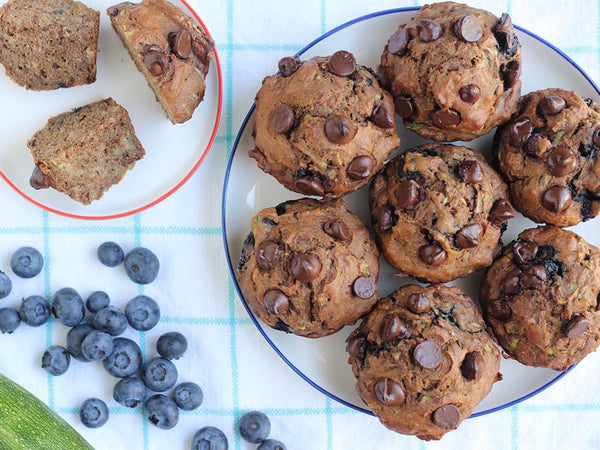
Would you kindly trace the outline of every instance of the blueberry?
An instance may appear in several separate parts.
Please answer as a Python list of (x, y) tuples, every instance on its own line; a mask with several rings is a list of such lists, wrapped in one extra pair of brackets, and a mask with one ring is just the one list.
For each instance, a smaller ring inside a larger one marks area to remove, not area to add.
[(96, 291), (91, 294), (86, 301), (86, 307), (90, 312), (95, 313), (104, 308), (109, 306), (110, 302), (110, 298), (109, 298), (108, 294), (102, 291)]
[(220, 429), (210, 426), (202, 428), (196, 432), (193, 438), (191, 449), (194, 450), (228, 450), (228, 442), (226, 436)]
[(271, 428), (270, 421), (264, 413), (257, 411), (252, 411), (243, 415), (240, 420), (238, 426), (241, 437), (246, 441), (252, 443), (259, 443), (263, 441), (268, 437)]
[(4, 298), (9, 295), (12, 289), (12, 283), (10, 279), (5, 273), (0, 271), (0, 298)]
[(100, 262), (106, 266), (111, 267), (115, 267), (119, 265), (124, 259), (124, 251), (118, 244), (114, 242), (109, 241), (101, 244), (98, 248), (97, 252), (97, 256)]
[(117, 336), (121, 334), (126, 330), (128, 322), (126, 317), (116, 306), (109, 306), (100, 310), (94, 315), (93, 322), (96, 329), (109, 333), (113, 336)]
[(277, 440), (273, 439), (267, 439), (261, 443), (257, 448), (256, 450), (287, 450), (287, 448), (284, 444)]
[(146, 388), (144, 384), (140, 379), (133, 377), (127, 377), (120, 380), (115, 385), (113, 389), (113, 397), (116, 402), (124, 406), (131, 408), (137, 407), (144, 399), (146, 395)]
[(139, 295), (130, 300), (126, 305), (125, 310), (125, 314), (130, 326), (137, 330), (144, 331), (152, 329), (158, 322), (160, 318), (160, 309), (157, 303), (150, 297), (143, 295)]
[(48, 321), (50, 314), (50, 305), (46, 299), (37, 295), (32, 295), (22, 300), (19, 312), (21, 320), (26, 324), (33, 327), (40, 326)]
[(132, 250), (125, 256), (124, 263), (125, 272), (132, 281), (139, 284), (148, 284), (155, 280), (159, 270), (159, 260), (153, 252), (146, 248), (142, 247), (139, 247)]
[(13, 271), (16, 275), (22, 278), (31, 278), (39, 274), (43, 266), (43, 258), (40, 252), (34, 248), (30, 247), (21, 247), (11, 256), (10, 264)]
[(171, 361), (163, 358), (153, 358), (145, 363), (142, 367), (140, 376), (145, 385), (150, 389), (156, 392), (162, 392), (171, 388), (176, 382), (178, 375), (177, 369)]
[(6, 333), (10, 334), (16, 330), (20, 326), (21, 320), (19, 314), (15, 309), (11, 308), (0, 308), (0, 330), (3, 334)]
[(110, 334), (97, 330), (93, 330), (84, 337), (81, 344), (82, 355), (89, 360), (103, 360), (109, 357), (113, 350), (113, 340)]
[(137, 343), (127, 338), (113, 338), (113, 349), (109, 356), (101, 362), (102, 363), (106, 371), (113, 376), (120, 378), (130, 377), (136, 374), (140, 369), (142, 361), (142, 353), (140, 348)]
[(66, 287), (58, 290), (54, 295), (52, 299), (52, 304), (51, 308), (54, 315), (62, 324), (72, 327), (78, 324), (83, 320), (85, 313), (85, 309), (83, 301), (78, 292), (72, 288)]
[(162, 394), (156, 394), (147, 399), (144, 408), (146, 418), (157, 427), (163, 429), (172, 429), (178, 422), (179, 413), (176, 403), (168, 397)]
[(160, 336), (156, 345), (158, 353), (163, 357), (170, 360), (174, 359), (178, 359), (184, 354), (187, 349), (187, 340), (180, 332), (169, 332)]
[(98, 428), (104, 425), (107, 421), (109, 417), (109, 412), (106, 404), (101, 400), (97, 398), (89, 398), (84, 401), (80, 408), (80, 412), (79, 413), (82, 424), (89, 428)]
[(67, 370), (70, 364), (70, 356), (67, 350), (61, 346), (55, 345), (46, 349), (42, 357), (42, 368), (52, 375), (57, 376), (64, 374)]
[(90, 362), (90, 360), (83, 355), (82, 350), (82, 342), (85, 337), (91, 332), (96, 329), (90, 324), (82, 323), (70, 329), (66, 337), (67, 345), (67, 349), (72, 357), (80, 361), (85, 362)]
[(173, 399), (179, 408), (186, 411), (190, 411), (199, 407), (203, 401), (203, 393), (200, 386), (192, 382), (184, 382), (175, 387), (173, 394)]

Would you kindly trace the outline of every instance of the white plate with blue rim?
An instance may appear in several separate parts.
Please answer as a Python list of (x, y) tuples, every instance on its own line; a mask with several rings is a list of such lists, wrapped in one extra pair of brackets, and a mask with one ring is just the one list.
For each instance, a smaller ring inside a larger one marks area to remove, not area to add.
[[(222, 200), (222, 222), (225, 248), (230, 271), (242, 302), (258, 330), (274, 350), (295, 373), (315, 388), (336, 401), (364, 413), (371, 414), (355, 391), (355, 379), (347, 361), (348, 357), (345, 351), (345, 339), (356, 326), (347, 326), (334, 335), (317, 339), (307, 339), (272, 329), (254, 316), (247, 306), (235, 280), (234, 270), (239, 258), (243, 242), (249, 231), (251, 218), (262, 209), (300, 196), (283, 188), (275, 179), (258, 169), (254, 160), (248, 157), (248, 151), (253, 147), (252, 132), (254, 105), (249, 111), (238, 132), (227, 167)], [(297, 54), (303, 61), (315, 56), (328, 56), (341, 49), (354, 53), (357, 63), (373, 68), (377, 66), (384, 45), (400, 24), (410, 20), (417, 8), (404, 8), (378, 12), (357, 18), (334, 29), (316, 39)], [(600, 101), (600, 91), (591, 79), (567, 56), (547, 41), (520, 27), (516, 27), (518, 37), (522, 45), (522, 94), (535, 90), (556, 87), (577, 91), (581, 96)], [(510, 359), (503, 359), (500, 370), (504, 379), (494, 384), (492, 391), (475, 409), (473, 416), (484, 415), (516, 404), (544, 390), (568, 373), (549, 369), (528, 367)], [(395, 271), (382, 258), (379, 282), (379, 296), (385, 296), (412, 280), (395, 276)], [(350, 209), (370, 225), (368, 206), (368, 188), (363, 189), (343, 197)], [(516, 238), (522, 230), (537, 226), (531, 221), (517, 214), (509, 223), (502, 242), (507, 243)], [(479, 272), (449, 284), (459, 286), (476, 301), (483, 273)], [(401, 151), (428, 142), (405, 129), (398, 119), (397, 130), (401, 138)], [(593, 233), (593, 220), (570, 228), (592, 244), (600, 247), (600, 235)], [(464, 144), (489, 156), (493, 132), (485, 136)]]

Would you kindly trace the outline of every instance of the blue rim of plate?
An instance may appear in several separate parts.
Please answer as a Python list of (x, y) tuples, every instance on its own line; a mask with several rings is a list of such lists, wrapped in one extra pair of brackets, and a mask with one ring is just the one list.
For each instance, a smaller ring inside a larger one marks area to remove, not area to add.
[[(250, 309), (245, 301), (235, 276), (235, 271), (232, 265), (227, 239), (226, 213), (227, 197), (227, 191), (233, 160), (238, 148), (238, 144), (255, 109), (254, 102), (245, 117), (236, 136), (227, 164), (222, 195), (221, 213), (222, 237), (228, 266), (236, 291), (252, 321), (263, 337), (281, 359), (302, 379), (314, 388), (332, 399), (354, 410), (373, 416), (373, 411), (360, 407), (340, 398), (314, 382), (291, 362), (279, 349), (266, 333), (259, 322)], [(328, 31), (311, 42), (294, 55), (300, 56), (317, 44), (337, 32), (357, 23), (378, 17), (402, 12), (417, 11), (421, 7), (407, 7), (379, 11), (355, 18)], [(473, 413), (470, 418), (486, 415), (513, 406), (534, 396), (551, 386), (572, 370), (577, 365), (573, 365), (567, 370), (558, 374), (555, 378), (531, 392), (509, 402), (486, 410)], [(534, 38), (554, 51), (574, 67), (586, 79), (596, 92), (600, 95), (600, 90), (596, 84), (578, 64), (561, 50), (546, 40), (531, 32), (514, 24), (516, 29)]]

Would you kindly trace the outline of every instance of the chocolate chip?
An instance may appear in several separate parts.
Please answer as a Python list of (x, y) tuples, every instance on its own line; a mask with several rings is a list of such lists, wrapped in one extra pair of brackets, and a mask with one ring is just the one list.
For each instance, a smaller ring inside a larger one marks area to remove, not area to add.
[(172, 52), (178, 57), (185, 60), (189, 58), (192, 48), (192, 37), (188, 30), (181, 30), (178, 32), (170, 34), (169, 39), (170, 44)]
[(537, 253), (538, 247), (534, 242), (522, 241), (517, 241), (513, 246), (513, 251), (514, 257), (516, 262), (521, 265), (526, 264), (530, 262), (535, 259)]
[(472, 183), (477, 183), (483, 181), (483, 172), (480, 165), (477, 161), (473, 160), (467, 160), (465, 161), (461, 161), (458, 165), (457, 171), (460, 178), (463, 182)]
[(162, 53), (158, 52), (159, 51), (150, 50), (143, 55), (144, 60), (144, 64), (151, 74), (155, 77), (162, 75), (167, 70), (168, 62), (168, 57)]
[(424, 294), (420, 293), (413, 293), (408, 297), (407, 302), (407, 306), (410, 311), (416, 314), (422, 314), (430, 310), (431, 304), (428, 298)]
[(290, 270), (295, 279), (301, 282), (309, 282), (316, 278), (322, 270), (322, 264), (318, 255), (313, 253), (303, 253), (305, 254), (300, 254), (293, 257), (290, 264)]
[(520, 74), (521, 65), (519, 61), (513, 60), (504, 65), (501, 66), (501, 75), (503, 79), (505, 89), (509, 89), (513, 87), (516, 83), (519, 78)]
[(295, 182), (294, 186), (297, 191), (304, 194), (309, 195), (323, 196), (325, 192), (323, 187), (321, 183), (317, 180), (312, 179), (308, 178), (298, 178)]
[(514, 268), (509, 271), (503, 279), (501, 283), (502, 291), (504, 295), (508, 295), (516, 293), (519, 289), (520, 276), (522, 271), (518, 268)]
[(454, 31), (457, 36), (458, 37), (466, 42), (475, 42), (479, 40), (482, 36), (483, 32), (481, 24), (479, 20), (475, 15), (467, 14), (455, 23)]
[(470, 104), (474, 104), (479, 98), (481, 94), (481, 90), (477, 85), (469, 84), (470, 85), (462, 86), (459, 90), (459, 95), (461, 100), (466, 103)]
[(396, 31), (390, 38), (388, 41), (388, 51), (393, 54), (400, 56), (405, 55), (410, 39), (410, 34), (405, 28), (401, 28)]
[(343, 115), (330, 116), (325, 123), (324, 130), (325, 128), (325, 134), (329, 141), (335, 144), (345, 144), (351, 141), (356, 134), (357, 130), (351, 119)]
[(393, 227), (395, 220), (393, 212), (390, 208), (384, 208), (379, 212), (376, 225), (378, 232), (384, 232), (388, 230)]
[(372, 173), (375, 164), (373, 160), (370, 156), (363, 155), (356, 157), (351, 161), (346, 170), (347, 176), (352, 180), (358, 181), (359, 180), (363, 180), (369, 177)]
[(468, 380), (478, 380), (480, 379), (484, 369), (484, 359), (481, 353), (477, 351), (473, 351), (466, 354), (460, 367), (463, 377)]
[(560, 213), (568, 209), (572, 202), (572, 198), (569, 189), (564, 186), (553, 186), (549, 188), (542, 194), (541, 201), (542, 206), (552, 213)]
[(437, 368), (442, 361), (442, 353), (438, 344), (431, 340), (427, 340), (418, 344), (413, 350), (413, 358), (418, 365), (425, 369), (431, 370)]
[(289, 311), (290, 307), (289, 300), (287, 296), (279, 289), (271, 289), (266, 291), (263, 298), (263, 302), (267, 310), (271, 314), (276, 315), (285, 314)]
[(372, 115), (372, 119), (374, 124), (381, 128), (388, 129), (394, 128), (395, 126), (393, 107), (392, 101), (390, 96), (384, 94), (383, 97), (382, 103), (375, 106)]
[(29, 183), (31, 187), (37, 190), (41, 189), (45, 189), (50, 187), (50, 178), (46, 175), (36, 166), (35, 166), (32, 173), (30, 177)]
[(565, 335), (571, 339), (575, 339), (579, 337), (586, 331), (589, 326), (589, 323), (584, 316), (576, 316), (567, 323), (565, 327)]
[(437, 245), (425, 245), (419, 248), (419, 255), (422, 261), (426, 264), (432, 266), (438, 266), (444, 263), (447, 258), (447, 254), (444, 249)]
[(367, 299), (371, 297), (375, 294), (376, 290), (376, 285), (374, 281), (371, 277), (359, 277), (354, 281), (353, 286), (353, 290), (356, 296), (363, 299)]
[(510, 51), (513, 47), (514, 43), (514, 30), (511, 19), (509, 15), (505, 13), (503, 13), (499, 22), (494, 28), (494, 33), (499, 45), (500, 49), (504, 52)]
[(420, 39), (425, 42), (429, 42), (437, 40), (441, 36), (442, 32), (442, 27), (436, 22), (432, 20), (428, 19), (420, 19), (416, 25), (418, 34)]
[(507, 221), (515, 216), (515, 212), (508, 200), (500, 199), (495, 202), (490, 211), (489, 218), (490, 222), (495, 225), (498, 225)]
[(271, 240), (266, 240), (261, 243), (255, 250), (255, 254), (257, 259), (257, 263), (260, 268), (265, 271), (270, 271), (277, 261), (279, 254), (279, 245), (275, 242)]
[(397, 96), (394, 102), (395, 108), (396, 113), (403, 119), (409, 119), (413, 115), (415, 108), (411, 97), (405, 96)]
[(395, 381), (388, 378), (382, 378), (374, 384), (374, 394), (380, 403), (390, 406), (401, 406), (405, 401), (405, 392), (401, 385)]
[(540, 117), (544, 118), (548, 116), (552, 116), (559, 113), (566, 108), (566, 101), (561, 97), (557, 95), (549, 95), (542, 98), (539, 102), (537, 108), (537, 112)]
[(452, 404), (448, 404), (438, 408), (434, 411), (432, 415), (432, 422), (441, 428), (446, 429), (455, 429), (458, 425), (460, 421), (460, 412), (457, 406)]
[(461, 121), (461, 117), (459, 112), (453, 109), (442, 109), (437, 111), (433, 113), (432, 118), (433, 123), (436, 127), (441, 128), (449, 128), (458, 125)]
[(266, 157), (258, 148), (254, 148), (248, 152), (248, 156), (251, 158), (255, 159), (257, 163), (257, 165), (261, 170), (266, 171), (266, 170), (268, 166), (267, 162)]
[(365, 357), (367, 345), (367, 341), (364, 335), (360, 335), (355, 336), (351, 336), (346, 345), (346, 350), (349, 355), (354, 358), (362, 361)]
[(546, 168), (551, 175), (558, 177), (562, 177), (571, 173), (577, 169), (577, 158), (574, 152), (568, 146), (558, 146), (549, 151), (546, 161)]
[(324, 232), (333, 237), (344, 241), (348, 241), (352, 240), (352, 233), (348, 226), (340, 219), (334, 219), (324, 224), (323, 228)]
[(398, 208), (411, 209), (418, 204), (420, 195), (421, 189), (419, 185), (416, 181), (412, 180), (408, 180), (404, 179), (398, 186), (396, 198)]
[(489, 304), (489, 312), (491, 316), (498, 320), (502, 322), (506, 322), (510, 319), (512, 315), (512, 311), (510, 307), (506, 301), (500, 299), (495, 301), (494, 301)]
[(384, 342), (388, 342), (397, 338), (405, 338), (408, 334), (408, 330), (400, 318), (395, 314), (391, 313), (386, 315), (383, 319), (380, 332), (381, 338)]
[(278, 63), (278, 68), (282, 77), (288, 77), (295, 73), (302, 64), (302, 62), (297, 58), (287, 56), (281, 59)]
[(543, 134), (539, 133), (534, 133), (526, 140), (522, 147), (523, 151), (527, 154), (531, 156), (539, 156), (542, 152), (542, 145), (547, 139)]
[(592, 137), (593, 143), (596, 147), (600, 148), (600, 127), (596, 128), (593, 134), (593, 139)]
[(341, 50), (334, 53), (329, 59), (328, 63), (328, 67), (329, 71), (339, 76), (349, 76), (355, 71), (356, 67), (356, 61), (354, 56), (350, 53), (346, 51)]
[(514, 147), (520, 148), (527, 141), (531, 134), (533, 130), (533, 125), (531, 121), (528, 117), (520, 117), (511, 123), (508, 128), (508, 139), (510, 144)]
[(472, 248), (477, 246), (480, 238), (483, 232), (483, 228), (480, 224), (474, 223), (476, 224), (471, 224), (464, 227), (455, 235), (454, 241), (457, 248), (462, 249)]
[(278, 104), (272, 111), (270, 115), (270, 121), (271, 127), (273, 131), (280, 134), (284, 134), (291, 130), (294, 124), (295, 114), (294, 116), (294, 111), (289, 105), (283, 104)]
[(542, 265), (536, 265), (532, 266), (529, 266), (523, 269), (520, 278), (520, 283), (522, 287), (529, 288), (533, 288), (537, 287), (541, 285), (547, 280), (548, 274), (547, 269)]

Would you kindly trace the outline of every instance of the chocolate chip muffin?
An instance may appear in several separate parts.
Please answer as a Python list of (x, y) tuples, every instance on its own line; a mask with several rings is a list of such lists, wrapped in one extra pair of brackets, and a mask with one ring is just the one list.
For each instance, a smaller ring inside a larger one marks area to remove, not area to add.
[(600, 105), (592, 100), (581, 98), (577, 93), (560, 89), (547, 89), (529, 93), (521, 99), (518, 112), (514, 120), (498, 129), (494, 141), (494, 152), (496, 162), (509, 183), (512, 202), (519, 211), (535, 222), (552, 224), (561, 227), (571, 226), (594, 217), (600, 213), (600, 159), (598, 155), (600, 147)]
[(240, 289), (246, 302), (255, 315), (273, 328), (302, 336), (314, 338), (332, 334), (346, 325), (354, 323), (357, 319), (370, 310), (377, 299), (377, 282), (379, 271), (378, 251), (369, 231), (359, 218), (347, 210), (344, 202), (340, 199), (319, 201), (314, 199), (305, 198), (264, 209), (252, 219), (251, 231), (244, 243), (236, 273)]
[(480, 299), (486, 320), (498, 341), (506, 353), (526, 365), (564, 370), (596, 349), (600, 341), (600, 312), (597, 307), (600, 300), (600, 250), (586, 242), (574, 233), (551, 225), (523, 231), (516, 240), (505, 247), (502, 254), (488, 270), (481, 287)]
[(501, 178), (487, 163), (483, 155), (465, 147), (446, 144), (427, 144), (406, 151), (390, 161), (382, 172), (376, 175), (370, 187), (369, 199), (373, 227), (377, 243), (387, 262), (402, 273), (428, 282), (444, 282), (467, 275), (490, 265), (501, 247), (499, 241), (507, 220), (515, 215), (508, 199), (508, 190)]
[(424, 440), (439, 439), (448, 432), (458, 427), (461, 422), (470, 415), (477, 404), (488, 394), (494, 382), (499, 380), (500, 352), (487, 332), (483, 318), (473, 301), (458, 288), (435, 285), (426, 287), (407, 285), (380, 301), (347, 340), (347, 350), (354, 375), (357, 379), (356, 390), (361, 398), (385, 426), (399, 433), (415, 435)]
[(489, 12), (453, 2), (444, 2), (423, 6), (409, 23), (400, 25), (398, 29), (390, 38), (382, 54), (379, 70), (382, 85), (393, 94), (397, 114), (404, 120), (405, 126), (424, 137), (438, 141), (471, 140), (489, 132), (495, 127), (507, 121), (516, 110), (520, 94), (521, 50), (510, 18), (506, 13), (499, 19)]
[(373, 73), (367, 68), (357, 64), (353, 55), (345, 51), (339, 51), (328, 57), (316, 57), (303, 62), (287, 56), (279, 62), (280, 74), (266, 77), (256, 97), (255, 120), (253, 134), (256, 147), (248, 154), (257, 161), (259, 168), (274, 177), (289, 190), (307, 195), (340, 197), (365, 185), (377, 171), (381, 169), (392, 151), (399, 146), (400, 140), (395, 131), (395, 114), (392, 98), (382, 89)]

